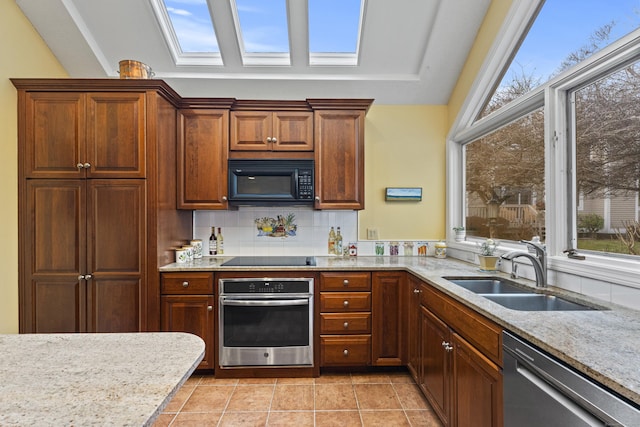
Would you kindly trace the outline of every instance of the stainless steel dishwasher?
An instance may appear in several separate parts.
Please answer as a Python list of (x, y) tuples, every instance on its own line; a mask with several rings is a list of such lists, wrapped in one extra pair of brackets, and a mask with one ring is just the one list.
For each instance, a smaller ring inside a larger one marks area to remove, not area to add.
[(632, 403), (626, 401), (520, 338), (503, 331), (504, 381), (504, 423), (505, 427), (550, 426), (572, 427), (577, 426), (640, 426), (640, 408)]

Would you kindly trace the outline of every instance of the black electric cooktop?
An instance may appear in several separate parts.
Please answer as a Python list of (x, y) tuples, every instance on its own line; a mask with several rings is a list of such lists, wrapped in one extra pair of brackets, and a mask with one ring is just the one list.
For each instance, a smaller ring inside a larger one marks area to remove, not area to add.
[(221, 264), (223, 266), (245, 266), (250, 267), (257, 266), (255, 267), (264, 266), (315, 266), (316, 262), (315, 257), (297, 256), (237, 256)]

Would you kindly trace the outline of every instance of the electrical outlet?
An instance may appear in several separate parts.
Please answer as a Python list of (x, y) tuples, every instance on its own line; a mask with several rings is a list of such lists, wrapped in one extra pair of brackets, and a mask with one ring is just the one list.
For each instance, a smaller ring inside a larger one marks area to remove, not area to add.
[(377, 240), (378, 238), (378, 229), (376, 228), (367, 228), (367, 239), (370, 240)]

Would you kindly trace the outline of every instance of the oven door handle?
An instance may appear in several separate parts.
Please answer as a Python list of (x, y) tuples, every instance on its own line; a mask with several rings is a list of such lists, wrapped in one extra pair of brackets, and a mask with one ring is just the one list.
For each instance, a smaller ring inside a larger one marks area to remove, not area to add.
[(309, 305), (309, 299), (291, 299), (285, 300), (281, 299), (275, 300), (244, 300), (226, 299), (222, 299), (222, 305), (229, 306), (300, 306)]

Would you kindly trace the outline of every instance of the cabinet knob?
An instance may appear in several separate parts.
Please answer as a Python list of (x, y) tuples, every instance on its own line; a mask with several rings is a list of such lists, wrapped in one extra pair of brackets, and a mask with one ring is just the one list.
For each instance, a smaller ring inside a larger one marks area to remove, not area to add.
[(343, 327), (344, 325), (344, 329), (348, 329), (349, 325), (349, 324), (348, 322), (344, 322)]
[(184, 281), (183, 283), (182, 281), (182, 285), (185, 289), (186, 288), (189, 286), (189, 282), (188, 281)]
[(450, 352), (454, 349), (453, 348), (450, 344), (449, 342), (443, 341), (441, 345), (442, 345), (445, 350), (445, 351)]
[(207, 305), (207, 309), (209, 312), (213, 311), (213, 306), (209, 305), (208, 307)]
[(84, 163), (83, 166), (85, 169), (89, 169), (91, 167), (90, 163)]
[(267, 137), (267, 139), (266, 139), (268, 143), (271, 143), (273, 139), (271, 137)]
[(343, 305), (344, 307), (348, 307), (349, 306), (349, 302), (348, 300), (344, 300)]
[(86, 276), (85, 274), (85, 280), (90, 280), (92, 279), (92, 275), (91, 274), (87, 274)]
[(222, 196), (222, 201), (226, 202), (227, 201), (227, 197), (226, 196)]
[(315, 196), (315, 201), (320, 202), (320, 197), (319, 196)]
[(348, 349), (344, 349), (343, 352), (343, 354), (345, 357), (349, 355), (349, 351)]
[(76, 165), (78, 169), (83, 169), (84, 167), (85, 166), (81, 163), (79, 163)]
[(413, 290), (414, 293), (417, 294), (421, 293), (421, 290), (416, 288), (416, 289)]
[(272, 137), (272, 141), (273, 143), (277, 143), (277, 138), (276, 137)]
[(79, 275), (78, 278), (78, 280), (84, 280), (85, 278), (85, 276), (83, 275)]
[(348, 279), (344, 279), (343, 281), (343, 285), (346, 286), (350, 285), (349, 284), (349, 280)]

